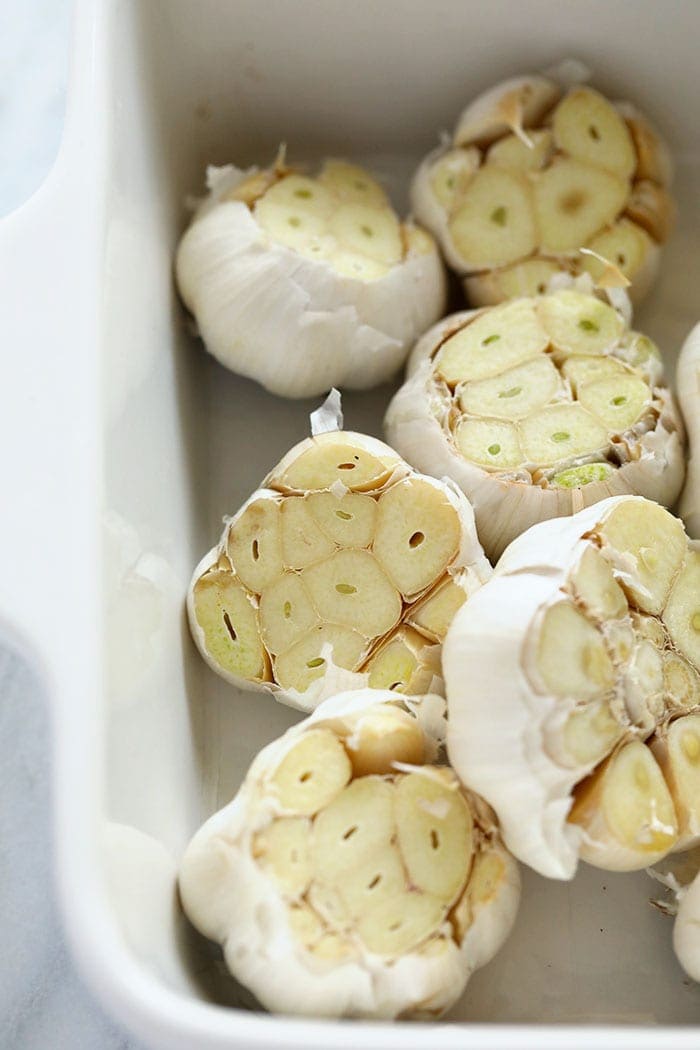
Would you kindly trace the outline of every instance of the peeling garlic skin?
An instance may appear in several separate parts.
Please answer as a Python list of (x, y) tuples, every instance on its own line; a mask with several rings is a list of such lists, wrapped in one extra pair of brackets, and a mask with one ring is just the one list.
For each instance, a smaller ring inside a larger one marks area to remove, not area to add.
[(316, 177), (301, 176), (279, 163), (269, 170), (244, 172), (232, 168), (208, 169), (208, 194), (179, 244), (176, 259), (177, 284), (184, 303), (194, 316), (207, 349), (228, 369), (254, 379), (279, 396), (298, 398), (322, 393), (334, 386), (366, 390), (390, 378), (402, 364), (413, 341), (443, 313), (446, 293), (444, 269), (434, 240), (420, 228), (398, 220), (381, 186), (365, 170), (341, 161), (326, 161)]
[(679, 962), (689, 977), (696, 981), (700, 981), (700, 875), (697, 875), (692, 883), (681, 891), (673, 932), (673, 947)]
[(401, 693), (442, 692), (440, 646), (455, 611), (490, 576), (491, 568), (478, 541), (472, 509), (463, 494), (448, 482), (418, 475), (391, 448), (372, 437), (334, 430), (311, 438), (294, 447), (264, 480), (262, 486), (226, 524), (219, 544), (195, 568), (188, 594), (188, 614), (192, 635), (204, 659), (214, 671), (238, 687), (272, 692), (278, 700), (306, 711), (313, 710), (325, 697), (350, 688), (393, 689)]
[(439, 746), (431, 728), (437, 697), (413, 698), (404, 704), (396, 694), (367, 690), (335, 696), (257, 755), (235, 799), (206, 822), (189, 844), (180, 867), (179, 888), (185, 913), (201, 933), (222, 945), (228, 968), (268, 1009), (283, 1013), (372, 1018), (437, 1017), (459, 998), (472, 972), (496, 954), (511, 930), (520, 901), (519, 869), (502, 845), (492, 812), (482, 801), (462, 789), (449, 767), (434, 765)]
[(514, 78), (489, 89), (463, 111), (451, 140), (429, 153), (415, 174), (411, 194), (413, 213), (437, 238), (448, 265), (464, 279), (465, 293), (473, 306), (492, 305), (513, 297), (545, 292), (552, 274), (563, 270), (575, 275), (588, 271), (597, 280), (605, 265), (593, 257), (580, 255), (580, 248), (588, 247), (619, 268), (630, 281), (632, 302), (641, 302), (655, 281), (659, 263), (659, 247), (668, 237), (675, 218), (675, 206), (669, 192), (673, 172), (668, 148), (646, 118), (628, 102), (610, 102), (589, 86), (577, 84), (564, 91), (548, 77), (533, 75)]
[(629, 329), (620, 310), (574, 286), (541, 297), (518, 299), (492, 308), (449, 315), (423, 336), (410, 356), (406, 380), (390, 404), (384, 421), (388, 442), (416, 468), (437, 477), (449, 477), (464, 491), (474, 508), (480, 538), (489, 557), (495, 561), (514, 538), (542, 519), (564, 516), (611, 495), (637, 493), (672, 506), (682, 486), (685, 468), (683, 426), (669, 389), (663, 383), (660, 353), (648, 338)]
[(542, 522), (510, 544), (487, 585), (455, 616), (444, 645), (443, 664), (448, 700), (448, 751), (451, 763), (465, 785), (485, 798), (498, 814), (506, 844), (516, 857), (548, 877), (571, 879), (580, 858), (609, 871), (645, 869), (672, 851), (689, 849), (700, 842), (700, 592), (700, 558), (687, 539), (681, 522), (655, 503), (635, 496), (609, 498), (568, 518)]
[(689, 334), (681, 351), (676, 370), (676, 388), (681, 411), (688, 432), (689, 453), (685, 486), (681, 494), (679, 512), (684, 521), (689, 534), (694, 538), (700, 540), (700, 325), (697, 325)]

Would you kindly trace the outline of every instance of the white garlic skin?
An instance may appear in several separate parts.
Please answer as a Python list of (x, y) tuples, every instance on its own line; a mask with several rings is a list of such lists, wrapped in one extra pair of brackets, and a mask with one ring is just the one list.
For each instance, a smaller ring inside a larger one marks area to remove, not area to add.
[[(220, 556), (225, 554), (229, 529), (243, 514), (247, 507), (260, 499), (280, 500), (281, 492), (267, 487), (274, 478), (279, 478), (306, 451), (319, 443), (346, 435), (360, 448), (377, 457), (393, 462), (393, 469), (379, 491), (403, 478), (420, 476), (385, 443), (371, 436), (345, 431), (331, 431), (305, 439), (288, 451), (263, 481), (261, 485), (225, 523), (219, 543), (204, 555), (195, 568), (187, 591), (186, 606), (191, 635), (201, 656), (212, 670), (232, 685), (246, 691), (271, 693), (277, 701), (307, 713), (314, 711), (324, 700), (346, 690), (367, 688), (369, 672), (354, 672), (338, 666), (330, 660), (327, 673), (312, 682), (303, 692), (281, 686), (273, 681), (256, 681), (233, 674), (220, 666), (207, 650), (205, 633), (197, 618), (195, 604), (195, 586), (205, 572), (215, 567)], [(439, 480), (427, 476), (426, 481), (441, 490), (458, 513), (461, 525), (461, 544), (448, 568), (449, 575), (464, 589), (468, 596), (491, 576), (492, 568), (479, 542), (472, 507), (461, 491), (447, 478)], [(442, 682), (438, 679), (431, 688), (442, 693)]]
[(673, 947), (679, 962), (689, 977), (696, 981), (700, 981), (700, 874), (698, 874), (690, 885), (680, 891), (678, 909), (674, 925), (673, 936)]
[[(249, 988), (265, 1008), (281, 1013), (330, 1017), (359, 1017), (390, 1019), (399, 1016), (434, 1016), (449, 1008), (460, 996), (472, 972), (489, 961), (505, 941), (514, 923), (520, 896), (520, 879), (517, 864), (502, 847), (498, 847), (506, 875), (496, 897), (479, 909), (460, 947), (451, 939), (445, 952), (433, 957), (423, 956), (418, 948), (390, 962), (364, 949), (359, 959), (326, 963), (310, 956), (289, 929), (284, 902), (274, 882), (252, 858), (249, 843), (254, 832), (266, 826), (276, 814), (269, 797), (260, 803), (256, 782), (269, 769), (273, 769), (306, 729), (385, 703), (397, 703), (395, 693), (372, 690), (337, 695), (258, 753), (235, 799), (206, 822), (193, 837), (183, 857), (179, 878), (180, 896), (189, 919), (203, 935), (221, 944), (227, 965), (236, 978)], [(435, 722), (434, 697), (426, 697), (428, 711), (423, 721), (420, 699), (414, 698), (412, 710), (424, 730), (427, 762), (438, 749), (429, 727)]]
[(419, 471), (440, 478), (451, 478), (467, 496), (473, 508), (480, 540), (488, 556), (494, 563), (510, 543), (534, 524), (547, 519), (566, 516), (608, 497), (639, 493), (665, 506), (672, 506), (681, 488), (685, 471), (682, 423), (670, 393), (666, 388), (660, 391), (663, 408), (656, 427), (642, 436), (639, 443), (643, 453), (638, 460), (623, 464), (602, 481), (592, 482), (576, 489), (550, 488), (508, 480), (469, 461), (457, 450), (434, 411), (441, 411), (441, 400), (434, 383), (431, 356), (436, 348), (451, 333), (479, 314), (480, 310), (466, 310), (447, 316), (431, 328), (417, 343), (408, 360), (405, 381), (391, 401), (384, 420), (384, 427), (388, 443)]
[[(388, 380), (400, 368), (414, 340), (443, 313), (446, 293), (445, 271), (436, 245), (426, 252), (410, 248), (402, 261), (377, 280), (365, 281), (339, 274), (329, 263), (304, 256), (268, 237), (247, 205), (240, 201), (218, 201), (221, 192), (218, 183), (197, 213), (178, 246), (176, 261), (177, 284), (184, 302), (195, 317), (206, 347), (226, 368), (256, 380), (274, 394), (295, 399), (316, 395), (335, 387), (366, 390)], [(244, 177), (243, 171), (227, 179), (227, 189)]]
[(700, 539), (700, 325), (696, 325), (691, 331), (684, 344), (678, 361), (676, 375), (676, 387), (678, 399), (688, 434), (689, 453), (685, 486), (681, 495), (679, 511), (686, 525), (689, 535), (696, 539)]

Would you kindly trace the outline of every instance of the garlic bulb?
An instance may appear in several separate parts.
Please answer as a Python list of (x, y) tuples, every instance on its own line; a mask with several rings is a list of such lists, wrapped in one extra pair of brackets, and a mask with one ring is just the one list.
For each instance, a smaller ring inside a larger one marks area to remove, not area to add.
[(618, 267), (630, 281), (633, 301), (641, 301), (653, 282), (658, 268), (659, 246), (668, 238), (675, 209), (668, 191), (673, 173), (667, 148), (646, 119), (630, 103), (612, 103), (587, 85), (576, 84), (564, 93), (555, 81), (535, 74), (504, 81), (475, 100), (463, 111), (451, 140), (430, 153), (418, 169), (411, 189), (414, 216), (437, 236), (448, 264), (462, 277), (469, 302), (487, 306), (510, 298), (545, 291), (552, 275), (563, 269), (575, 274), (585, 270), (598, 278), (606, 265), (593, 255), (580, 256), (579, 249), (586, 247)]
[(439, 1015), (460, 996), (471, 973), (495, 954), (511, 930), (519, 900), (518, 867), (503, 847), (489, 807), (462, 789), (450, 768), (434, 765), (437, 741), (423, 725), (422, 705), (445, 704), (433, 696), (403, 704), (395, 694), (369, 690), (336, 696), (257, 755), (235, 799), (205, 823), (188, 846), (180, 871), (180, 895), (187, 916), (204, 935), (221, 944), (229, 970), (269, 1009), (286, 1013), (384, 1018)]
[(681, 522), (657, 504), (638, 496), (609, 498), (568, 518), (543, 522), (516, 539), (504, 553), (491, 580), (456, 614), (444, 645), (443, 665), (448, 701), (448, 751), (451, 764), (465, 785), (483, 796), (497, 812), (507, 847), (520, 859), (547, 877), (572, 878), (579, 858), (607, 870), (632, 870), (646, 867), (673, 850), (686, 849), (700, 842), (700, 555), (688, 541)]
[(178, 246), (176, 265), (178, 287), (185, 304), (194, 315), (206, 347), (228, 369), (254, 379), (276, 395), (298, 398), (317, 394), (336, 386), (366, 390), (388, 379), (399, 369), (413, 341), (442, 314), (445, 300), (445, 275), (434, 239), (411, 223), (400, 223), (380, 185), (365, 170), (345, 162), (329, 160), (316, 177), (299, 174), (279, 162), (270, 169), (245, 173), (232, 167), (208, 170), (209, 196), (200, 207)]
[(671, 395), (663, 382), (660, 354), (650, 339), (628, 328), (621, 310), (572, 286), (548, 295), (516, 300), (499, 306), (448, 316), (420, 339), (409, 360), (406, 380), (392, 401), (384, 421), (388, 442), (415, 467), (437, 477), (450, 476), (472, 501), (480, 538), (489, 557), (496, 559), (508, 543), (536, 521), (566, 515), (612, 494), (638, 493), (670, 506), (676, 499), (684, 477), (683, 429)]
[(477, 538), (472, 510), (466, 498), (449, 483), (417, 475), (391, 448), (371, 437), (334, 430), (308, 439), (293, 447), (225, 527), (220, 542), (196, 567), (189, 592), (188, 611), (193, 637), (209, 666), (239, 687), (271, 690), (279, 700), (308, 711), (333, 692), (352, 687), (390, 688), (410, 693), (440, 690), (440, 645), (455, 610), (487, 579), (491, 571)]
[(690, 535), (700, 540), (700, 330), (699, 324), (690, 333), (682, 349), (678, 362), (676, 374), (676, 387), (681, 411), (687, 428), (689, 444), (689, 454), (686, 481), (680, 500), (680, 514)]

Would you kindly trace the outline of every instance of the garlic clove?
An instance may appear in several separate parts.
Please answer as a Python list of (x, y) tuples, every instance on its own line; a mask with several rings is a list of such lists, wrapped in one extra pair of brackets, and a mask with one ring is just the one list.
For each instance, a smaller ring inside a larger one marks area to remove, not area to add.
[(555, 109), (552, 115), (552, 128), (555, 144), (562, 151), (577, 160), (611, 172), (623, 179), (630, 179), (637, 167), (637, 157), (631, 133), (625, 122), (613, 105), (598, 92), (587, 86), (579, 86), (570, 91)]
[(531, 188), (525, 177), (496, 166), (488, 166), (479, 170), (472, 178), (454, 206), (448, 225), (455, 251), (460, 259), (464, 272), (506, 265), (534, 251), (537, 245), (537, 235)]

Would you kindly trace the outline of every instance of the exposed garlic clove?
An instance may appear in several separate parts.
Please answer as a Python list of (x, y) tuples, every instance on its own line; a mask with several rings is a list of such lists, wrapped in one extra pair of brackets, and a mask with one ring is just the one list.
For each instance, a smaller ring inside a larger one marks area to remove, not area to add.
[(320, 527), (333, 542), (345, 547), (366, 548), (371, 544), (376, 526), (376, 501), (369, 496), (350, 492), (340, 497), (330, 492), (313, 492), (306, 499), (307, 505)]
[(293, 644), (276, 655), (273, 665), (274, 681), (284, 692), (285, 700), (290, 695), (306, 693), (312, 684), (329, 673), (331, 664), (348, 671), (359, 670), (367, 654), (369, 642), (365, 636), (351, 628), (331, 623), (320, 623), (301, 634)]
[(363, 667), (363, 671), (369, 675), (368, 683), (370, 688), (390, 690), (408, 694), (432, 692), (433, 680), (440, 675), (439, 660), (434, 658), (434, 648), (424, 635), (408, 627), (401, 627), (391, 635), (389, 639), (376, 650)]
[(552, 115), (552, 129), (555, 142), (558, 149), (579, 161), (607, 170), (623, 179), (631, 178), (637, 167), (637, 157), (632, 136), (628, 127), (613, 105), (598, 92), (587, 86), (580, 86), (571, 90), (555, 109)]
[(636, 491), (663, 504), (672, 504), (681, 486), (684, 469), (683, 432), (671, 395), (662, 383), (658, 350), (650, 340), (628, 328), (621, 313), (608, 303), (571, 286), (537, 298), (515, 300), (496, 307), (448, 316), (420, 340), (411, 357), (406, 381), (391, 402), (384, 422), (388, 441), (414, 465), (438, 478), (451, 477), (475, 506), (479, 532), (490, 556), (495, 560), (514, 537), (542, 518), (564, 515), (607, 496)]
[(379, 183), (374, 179), (362, 167), (340, 160), (325, 160), (317, 181), (339, 199), (350, 202), (363, 204), (381, 208), (387, 206), (388, 200), (386, 193)]
[(261, 592), (259, 607), (259, 616), (261, 635), (264, 643), (270, 654), (278, 654), (286, 650), (303, 634), (318, 622), (318, 614), (298, 573), (286, 572)]
[(666, 603), (672, 582), (678, 571), (686, 551), (686, 539), (682, 524), (663, 508), (646, 502), (626, 500), (614, 505), (598, 527), (598, 534), (602, 542), (601, 552), (611, 563), (621, 584), (634, 604), (642, 611), (656, 615), (660, 614)]
[(452, 612), (491, 572), (479, 544), (470, 505), (450, 484), (418, 475), (387, 446), (371, 437), (327, 430), (293, 448), (264, 480), (263, 485), (227, 523), (218, 548), (205, 557), (195, 571), (187, 598), (192, 635), (207, 663), (229, 681), (240, 686), (269, 689), (278, 699), (309, 711), (338, 688), (393, 687), (404, 693), (442, 691), (439, 643), (446, 632)]
[[(658, 245), (669, 236), (674, 207), (668, 191), (672, 169), (667, 148), (643, 116), (628, 103), (612, 103), (589, 86), (576, 84), (563, 92), (545, 77), (524, 77), (500, 84), (476, 100), (463, 114), (451, 142), (432, 152), (419, 167), (410, 192), (414, 214), (437, 237), (448, 265), (462, 276), (469, 301), (475, 306), (492, 305), (517, 296), (543, 294), (557, 272), (580, 273), (583, 268), (602, 282), (606, 265), (595, 256), (608, 260), (631, 282), (630, 297), (634, 303), (641, 301), (653, 284), (658, 268)], [(596, 254), (578, 258), (581, 248)]]
[(435, 360), (438, 373), (449, 385), (490, 377), (533, 357), (545, 350), (548, 344), (547, 335), (537, 318), (533, 303), (529, 300), (519, 300), (493, 311), (486, 311), (476, 314), (467, 325), (462, 326), (442, 344)]
[(570, 697), (574, 699), (595, 699), (607, 693), (614, 683), (614, 671), (601, 634), (571, 602), (563, 601), (549, 606), (543, 617), (538, 635), (537, 650), (534, 665), (547, 691), (558, 697)]
[(437, 642), (441, 642), (444, 638), (455, 614), (467, 598), (466, 587), (449, 579), (443, 582), (425, 598), (412, 607), (408, 622), (417, 628), (430, 638)]
[[(311, 852), (309, 847), (311, 822), (302, 816), (276, 819), (262, 831), (255, 835), (252, 842), (252, 854), (263, 869), (270, 873), (282, 891), (293, 897), (301, 897), (306, 892), (312, 875)], [(311, 916), (318, 927), (320, 925), (309, 908), (305, 917)]]
[(561, 389), (561, 380), (558, 371), (548, 358), (541, 355), (531, 360), (507, 370), (492, 378), (468, 382), (460, 388), (459, 401), (460, 407), (466, 414), (485, 415), (508, 419), (518, 419), (527, 417), (553, 400)]
[(601, 354), (615, 347), (623, 333), (625, 326), (623, 319), (613, 307), (595, 298), (572, 289), (566, 289), (544, 297), (537, 301), (538, 316), (555, 351), (565, 357), (572, 354), (589, 355)]
[(290, 569), (303, 569), (334, 553), (335, 546), (331, 539), (326, 536), (316, 522), (309, 506), (303, 497), (291, 497), (280, 503), (282, 560), (284, 565)]
[(554, 757), (566, 764), (576, 767), (588, 766), (603, 760), (623, 735), (624, 729), (612, 713), (609, 702), (605, 701), (597, 701), (575, 710), (568, 716), (563, 731), (563, 738)]
[(179, 244), (176, 260), (177, 285), (187, 308), (193, 313), (206, 347), (227, 368), (257, 380), (274, 393), (293, 398), (318, 394), (335, 385), (366, 389), (388, 379), (401, 365), (413, 340), (441, 315), (445, 298), (445, 277), (439, 253), (431, 237), (399, 221), (380, 185), (363, 169), (343, 161), (326, 161), (318, 176), (301, 175), (282, 165), (246, 176), (231, 169), (224, 178), (212, 176), (209, 192)]
[(670, 710), (674, 713), (678, 711), (685, 712), (700, 706), (700, 676), (692, 665), (674, 652), (663, 652), (663, 661), (664, 695)]
[(315, 729), (305, 734), (285, 755), (270, 776), (269, 789), (282, 811), (310, 816), (330, 804), (350, 780), (352, 773), (351, 763), (341, 743), (332, 731), (324, 729)]
[(657, 243), (662, 243), (668, 239), (672, 230), (675, 219), (675, 206), (673, 200), (667, 191), (655, 183), (648, 180), (642, 180), (635, 183), (626, 209), (626, 213), (632, 221), (642, 227)]
[(636, 178), (646, 179), (668, 188), (673, 180), (673, 163), (667, 146), (658, 132), (644, 116), (629, 102), (618, 102), (615, 106), (624, 118), (631, 133), (637, 155)]
[(229, 674), (253, 680), (263, 680), (267, 677), (268, 659), (259, 634), (256, 611), (244, 587), (228, 573), (214, 570), (207, 572), (196, 581), (192, 596), (194, 618), (204, 646), (210, 659)]
[(543, 76), (532, 75), (512, 78), (503, 82), (481, 95), (464, 110), (460, 117), (454, 135), (455, 145), (475, 143), (480, 145), (487, 144), (511, 130), (522, 135), (522, 130), (538, 123), (556, 103), (560, 95), (560, 89), (555, 82)]
[(500, 165), (509, 170), (534, 171), (544, 167), (549, 159), (553, 149), (552, 132), (547, 129), (537, 131), (529, 132), (527, 136), (529, 141), (525, 142), (522, 138), (514, 134), (508, 135), (496, 141), (488, 151), (486, 161), (490, 164)]
[(624, 592), (615, 579), (611, 566), (594, 547), (587, 546), (570, 578), (572, 591), (577, 601), (582, 604), (588, 615), (602, 622), (613, 620), (626, 616), (628, 612), (628, 605)]
[(532, 253), (537, 245), (537, 234), (531, 189), (526, 177), (495, 166), (486, 166), (475, 174), (454, 206), (448, 225), (455, 252), (460, 260), (462, 272), (504, 266)]
[(386, 775), (395, 771), (397, 763), (420, 765), (425, 761), (425, 745), (424, 734), (413, 716), (397, 707), (387, 705), (372, 709), (357, 719), (351, 735), (345, 739), (345, 747), (351, 759), (354, 777), (365, 777), (373, 774)]
[[(689, 551), (674, 583), (662, 614), (662, 618), (672, 642), (682, 655), (696, 666), (700, 665), (700, 551)], [(666, 565), (659, 570), (662, 574)]]
[(467, 880), (471, 866), (473, 849), (473, 819), (456, 781), (451, 785), (417, 772), (408, 774), (400, 780), (396, 787), (395, 806), (398, 848), (405, 863), (411, 885), (448, 903), (461, 892)]
[(237, 575), (248, 589), (259, 593), (283, 572), (282, 543), (280, 520), (280, 504), (274, 497), (251, 500), (226, 532), (226, 552), (230, 560), (236, 567)]
[[(700, 736), (700, 650), (688, 644), (689, 617), (700, 586), (695, 579), (697, 553), (692, 550), (679, 522), (653, 502), (629, 495), (607, 499), (568, 518), (539, 523), (515, 540), (504, 553), (492, 578), (454, 616), (443, 649), (443, 666), (448, 702), (448, 753), (453, 767), (467, 787), (480, 793), (497, 812), (508, 848), (542, 874), (559, 878), (573, 877), (579, 857), (608, 870), (636, 870), (694, 842), (700, 832), (695, 745)], [(674, 640), (672, 627), (677, 621), (685, 633)], [(673, 647), (688, 649), (682, 658)]]
[(585, 244), (604, 227), (613, 222), (624, 209), (628, 196), (628, 186), (624, 180), (609, 172), (572, 159), (557, 159), (544, 171), (538, 174), (534, 187), (535, 208), (540, 237), (540, 247), (546, 253), (574, 251)]
[[(442, 1013), (459, 997), (473, 969), (484, 964), (502, 944), (514, 921), (519, 895), (518, 868), (502, 846), (493, 816), (481, 800), (464, 792), (449, 768), (423, 764), (438, 745), (423, 726), (420, 698), (413, 698), (410, 714), (392, 693), (369, 691), (336, 696), (257, 755), (235, 800), (202, 826), (185, 853), (180, 873), (180, 892), (185, 912), (200, 931), (222, 944), (228, 968), (266, 1007), (288, 1013), (386, 1018)], [(273, 979), (284, 971), (284, 982)], [(408, 760), (413, 771), (402, 770)]]
[(581, 827), (585, 832), (581, 847), (581, 857), (595, 866), (618, 871), (641, 870), (665, 856), (676, 844), (678, 837), (678, 825), (673, 800), (660, 769), (649, 749), (639, 741), (632, 741), (619, 749), (576, 789), (574, 803), (568, 817), (569, 821)]
[(679, 837), (676, 849), (688, 849), (700, 843), (700, 714), (691, 714), (676, 719), (658, 733), (650, 747), (664, 775), (673, 799), (679, 825)]
[(461, 536), (461, 525), (458, 511), (447, 490), (433, 484), (431, 480), (423, 478), (406, 478), (385, 492), (379, 499), (373, 552), (395, 585), (407, 601), (420, 594), (442, 577), (458, 552)]
[(586, 254), (582, 261), (583, 270), (590, 273), (595, 283), (601, 279), (606, 267), (606, 263), (616, 266), (631, 283), (630, 296), (633, 303), (641, 302), (653, 284), (658, 270), (659, 258), (659, 248), (652, 240), (646, 230), (628, 218), (623, 218), (613, 224), (594, 237), (589, 243), (589, 248), (595, 255)]
[(562, 272), (563, 263), (544, 258), (535, 258), (522, 261), (511, 266), (468, 276), (464, 280), (463, 285), (468, 301), (476, 307), (495, 305), (505, 300), (547, 293), (550, 282), (554, 275)]

